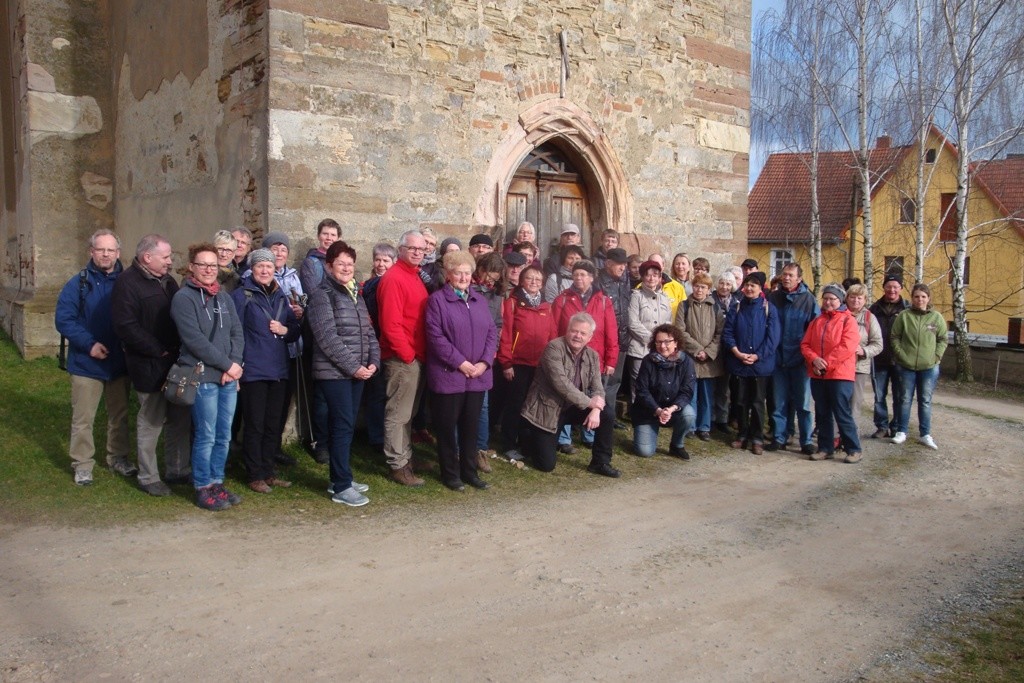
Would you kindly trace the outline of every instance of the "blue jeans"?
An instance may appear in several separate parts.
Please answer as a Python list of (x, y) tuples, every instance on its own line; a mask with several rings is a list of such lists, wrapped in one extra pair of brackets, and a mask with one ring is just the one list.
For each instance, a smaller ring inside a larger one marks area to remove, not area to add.
[(897, 365), (895, 369), (900, 377), (900, 421), (896, 430), (907, 434), (915, 389), (917, 394), (919, 429), (920, 436), (930, 435), (931, 409), (931, 403), (933, 392), (939, 376), (940, 369), (938, 365), (928, 369), (916, 371)]
[[(880, 367), (875, 365), (873, 378), (874, 400), (874, 409), (873, 420), (876, 429), (887, 429), (893, 432), (898, 431), (901, 409), (900, 374), (895, 366)], [(891, 384), (891, 388), (893, 408), (891, 420), (888, 412), (886, 398)]]
[(650, 457), (656, 452), (659, 429), (663, 427), (673, 429), (670, 444), (674, 447), (683, 447), (685, 435), (693, 430), (695, 421), (695, 411), (691, 405), (685, 405), (682, 410), (675, 413), (665, 426), (658, 423), (644, 423), (634, 424), (634, 437), (633, 441), (636, 454), (642, 457)]
[(490, 392), (483, 392), (483, 402), (478, 421), (477, 450), (489, 450), (489, 396)]
[(801, 365), (793, 368), (777, 368), (772, 376), (772, 386), (774, 402), (774, 438), (777, 443), (787, 442), (792, 425), (791, 419), (792, 413), (796, 413), (801, 445), (810, 444), (812, 439), (813, 415), (810, 409), (810, 381), (805, 367)]
[(847, 454), (862, 451), (852, 409), (854, 382), (845, 380), (831, 380), (811, 379), (810, 384), (814, 399), (818, 430), (818, 451), (830, 454), (834, 453), (834, 426), (838, 424), (842, 443)]
[(350, 455), (356, 419), (364, 387), (366, 382), (362, 380), (348, 379), (319, 380), (318, 384), (325, 398), (328, 415), (327, 426), (328, 430), (327, 447), (329, 454), (329, 467), (331, 483), (335, 492), (343, 491), (352, 485), (352, 474), (350, 464)]
[(191, 410), (194, 433), (191, 458), (193, 483), (196, 489), (223, 483), (225, 468), (231, 436), (231, 428), (238, 396), (238, 383), (233, 381), (224, 385), (214, 382), (205, 382), (199, 385), (195, 402)]
[(715, 386), (716, 378), (697, 378), (693, 398), (690, 405), (695, 410), (695, 430), (699, 432), (710, 432), (712, 420), (712, 413), (714, 405)]

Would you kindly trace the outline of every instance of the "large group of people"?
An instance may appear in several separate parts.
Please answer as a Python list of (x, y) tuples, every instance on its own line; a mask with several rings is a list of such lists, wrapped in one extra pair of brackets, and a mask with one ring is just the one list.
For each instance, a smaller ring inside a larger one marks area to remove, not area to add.
[[(182, 279), (175, 278), (171, 243), (159, 234), (142, 237), (130, 266), (121, 266), (119, 237), (105, 229), (90, 238), (90, 261), (63, 288), (56, 306), (56, 327), (68, 343), (73, 412), (69, 450), (76, 485), (91, 485), (94, 463), (93, 424), (101, 399), (108, 410), (107, 466), (153, 496), (170, 495), (170, 485), (191, 483), (198, 507), (219, 511), (241, 503), (241, 496), (225, 488), (225, 465), (235, 444), (251, 491), (262, 494), (291, 486), (281, 472), (296, 462), (281, 446), (293, 400), (297, 435), (317, 462), (328, 465), (330, 499), (349, 506), (366, 505), (369, 485), (356, 481), (350, 458), (361, 411), (369, 445), (381, 455), (397, 485), (420, 487), (434, 464), (417, 456), (416, 442), (436, 446), (438, 479), (449, 490), (486, 489), (496, 444), (508, 462), (550, 473), (561, 455), (576, 453), (572, 428), (592, 453), (587, 471), (612, 478), (621, 474), (612, 464), (615, 429), (632, 429), (633, 453), (644, 458), (657, 454), (660, 429), (670, 431), (668, 454), (688, 461), (687, 438), (710, 441), (716, 431), (733, 447), (759, 453), (795, 448), (812, 461), (842, 456), (850, 464), (863, 457), (857, 419), (867, 395), (873, 398), (873, 438), (906, 442), (915, 394), (921, 443), (934, 450), (929, 405), (946, 343), (946, 323), (930, 306), (930, 289), (916, 283), (907, 302), (899, 274), (886, 275), (881, 298), (868, 307), (866, 287), (857, 281), (827, 284), (816, 301), (797, 263), (786, 264), (771, 283), (752, 258), (713, 277), (706, 257), (627, 254), (614, 230), (604, 230), (592, 257), (585, 254), (578, 225), (566, 224), (547, 259), (535, 243), (537, 230), (526, 221), (498, 248), (490, 234), (440, 240), (430, 229), (406, 231), (395, 246), (381, 241), (363, 263), (367, 277), (360, 278), (359, 257), (334, 219), (324, 219), (316, 227), (316, 245), (292, 268), (289, 237), (279, 232), (266, 233), (259, 248), (246, 228), (218, 231), (210, 241), (189, 246)], [(173, 364), (192, 369), (198, 385), (191, 406), (177, 405), (163, 393), (165, 378)], [(131, 462), (127, 422), (129, 382), (138, 394), (136, 465)], [(164, 436), (163, 476), (158, 466), (157, 443)]]

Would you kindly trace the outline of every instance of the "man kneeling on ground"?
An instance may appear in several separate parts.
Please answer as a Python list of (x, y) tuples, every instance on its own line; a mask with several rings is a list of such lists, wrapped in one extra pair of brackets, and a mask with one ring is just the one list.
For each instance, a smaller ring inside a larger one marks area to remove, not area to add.
[(557, 434), (566, 424), (581, 424), (588, 429), (596, 430), (591, 462), (587, 468), (590, 472), (610, 477), (619, 477), (619, 471), (611, 466), (614, 420), (614, 406), (606, 405), (601, 369), (601, 361), (597, 353), (587, 346), (597, 328), (594, 319), (587, 313), (577, 313), (571, 317), (565, 336), (552, 340), (543, 352), (538, 369), (527, 395), (521, 415), (526, 423), (524, 432), (521, 436), (522, 452), (532, 458), (533, 466), (540, 471), (550, 472), (555, 468), (556, 460)]

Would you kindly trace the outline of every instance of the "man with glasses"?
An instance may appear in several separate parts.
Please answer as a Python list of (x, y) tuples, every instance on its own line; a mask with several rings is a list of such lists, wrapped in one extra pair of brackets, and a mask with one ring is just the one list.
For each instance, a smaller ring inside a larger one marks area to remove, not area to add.
[(233, 260), (231, 265), (240, 276), (246, 273), (249, 269), (248, 257), (252, 249), (253, 237), (252, 232), (246, 228), (242, 227), (236, 227), (231, 233), (237, 242)]
[[(171, 274), (173, 260), (171, 244), (161, 235), (151, 234), (140, 239), (132, 265), (117, 279), (112, 293), (111, 306), (114, 329), (123, 344), (129, 377), (136, 390), (140, 406), (137, 418), (137, 436), (138, 484), (143, 491), (155, 496), (170, 495), (168, 484), (188, 484), (190, 477), (190, 408), (168, 403), (162, 392), (162, 386), (171, 365), (178, 359), (180, 340), (170, 314), (171, 301), (179, 286)], [(165, 476), (163, 482), (159, 474), (156, 447), (162, 431), (164, 435)]]
[(425, 286), (419, 275), (419, 267), (427, 250), (425, 238), (418, 230), (409, 230), (402, 235), (398, 247), (398, 261), (381, 277), (377, 292), (379, 315), (381, 356), (385, 371), (387, 399), (384, 422), (384, 452), (395, 481), (405, 486), (421, 486), (425, 482), (414, 474), (412, 467), (412, 420), (420, 401), (424, 382), (425, 340), (424, 316), (428, 294)]
[(56, 328), (68, 343), (67, 369), (71, 376), (72, 421), (69, 451), (76, 485), (83, 486), (93, 483), (94, 452), (93, 425), (101, 398), (105, 401), (107, 416), (107, 464), (111, 470), (123, 476), (134, 476), (139, 470), (129, 462), (128, 405), (128, 381), (123, 350), (114, 330), (111, 314), (111, 297), (114, 286), (123, 269), (120, 260), (120, 241), (111, 230), (100, 229), (90, 237), (90, 261), (81, 272), (67, 281), (58, 298), (55, 315)]

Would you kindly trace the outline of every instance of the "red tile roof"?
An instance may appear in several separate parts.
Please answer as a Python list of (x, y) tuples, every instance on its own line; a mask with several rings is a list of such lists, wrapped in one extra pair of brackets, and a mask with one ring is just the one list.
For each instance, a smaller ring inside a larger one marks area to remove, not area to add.
[[(810, 242), (810, 171), (811, 153), (778, 153), (770, 155), (748, 197), (748, 241), (764, 243)], [(855, 191), (859, 182), (853, 152), (819, 152), (818, 173), (818, 192), (823, 242), (835, 242), (843, 240), (851, 220), (857, 210), (854, 205)], [(869, 161), (876, 193), (881, 184), (877, 180), (893, 170), (909, 147), (880, 147), (870, 150)]]
[(1011, 158), (974, 163), (971, 170), (977, 182), (994, 198), (1006, 215), (1024, 221), (1024, 157), (1009, 157)]

